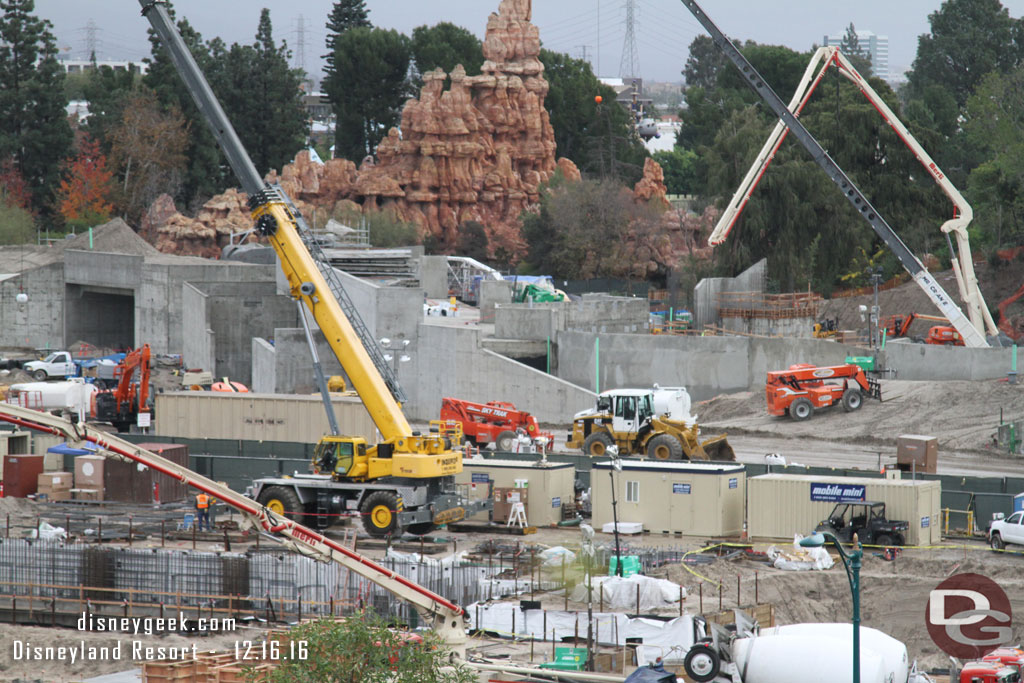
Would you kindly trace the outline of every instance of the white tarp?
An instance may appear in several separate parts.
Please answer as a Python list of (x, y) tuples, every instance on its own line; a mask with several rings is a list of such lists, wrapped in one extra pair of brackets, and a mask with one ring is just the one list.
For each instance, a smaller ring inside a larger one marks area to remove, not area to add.
[(774, 567), (782, 570), (795, 571), (822, 570), (831, 568), (835, 562), (824, 547), (806, 548), (800, 546), (799, 542), (803, 537), (797, 533), (794, 538), (792, 550), (785, 551), (773, 545), (768, 549), (767, 553), (772, 562)]
[[(639, 534), (643, 532), (643, 522), (629, 522), (619, 521), (617, 524), (619, 534), (624, 534), (628, 535), (635, 534)], [(602, 526), (602, 533), (613, 534), (616, 529), (616, 522), (608, 522)]]
[[(471, 604), (467, 609), (471, 629), (479, 628), (507, 636), (513, 635), (513, 619), (515, 623), (514, 633), (518, 636), (550, 641), (553, 635), (557, 641), (577, 637), (585, 642), (588, 628), (587, 611), (571, 612), (556, 610), (529, 610), (523, 612), (518, 603)], [(641, 638), (650, 661), (680, 649), (684, 654), (693, 643), (693, 620), (689, 614), (666, 621), (641, 618), (630, 619), (623, 613), (601, 613), (595, 612), (593, 616), (595, 639), (602, 644), (624, 645), (627, 638)]]
[(464, 564), (466, 552), (464, 551), (438, 558), (427, 556), (421, 557), (420, 553), (407, 553), (396, 550), (392, 548), (388, 548), (386, 552), (386, 558), (401, 562), (421, 563), (426, 566), (448, 568), (455, 566), (460, 566)]
[[(603, 599), (603, 606), (618, 610), (637, 609), (637, 587), (639, 586), (640, 611), (674, 607), (678, 605), (681, 596), (685, 598), (686, 592), (680, 585), (663, 579), (658, 579), (637, 574), (629, 577), (607, 576), (593, 577), (593, 602), (596, 606)], [(575, 602), (587, 602), (587, 587), (584, 581), (576, 586), (569, 598)]]
[(563, 562), (567, 565), (573, 564), (577, 555), (572, 551), (560, 546), (555, 546), (545, 550), (538, 555), (542, 562), (543, 566), (550, 567), (558, 567), (562, 566)]

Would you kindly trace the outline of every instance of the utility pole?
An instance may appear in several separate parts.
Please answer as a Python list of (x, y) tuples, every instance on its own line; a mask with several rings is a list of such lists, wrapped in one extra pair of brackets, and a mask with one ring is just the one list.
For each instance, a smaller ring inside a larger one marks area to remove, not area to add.
[(622, 79), (636, 79), (639, 75), (639, 59), (635, 31), (635, 8), (636, 0), (626, 0), (625, 8), (626, 12), (626, 28), (619, 74)]

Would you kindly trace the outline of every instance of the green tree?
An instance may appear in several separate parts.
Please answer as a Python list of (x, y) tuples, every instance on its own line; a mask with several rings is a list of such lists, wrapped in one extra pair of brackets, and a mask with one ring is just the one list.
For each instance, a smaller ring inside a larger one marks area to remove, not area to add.
[(456, 239), (455, 252), (458, 255), (472, 258), (485, 263), (489, 261), (489, 241), (485, 226), (476, 221), (465, 221), (458, 226)]
[(0, 198), (0, 245), (10, 245), (35, 243), (36, 228), (32, 214), (24, 208), (4, 201)]
[(686, 88), (697, 87), (702, 88), (706, 91), (717, 86), (719, 74), (723, 70), (731, 67), (729, 60), (708, 35), (701, 33), (694, 38), (689, 47), (688, 57), (682, 73)]
[(363, 0), (339, 0), (333, 4), (326, 26), (328, 33), (326, 39), (327, 54), (323, 56), (326, 62), (325, 72), (328, 76), (334, 72), (334, 56), (337, 38), (346, 31), (352, 28), (371, 28), (372, 24), (368, 18), (368, 11)]
[(338, 36), (335, 43), (334, 62), (335, 70), (327, 75), (323, 85), (337, 117), (335, 140), (335, 156), (347, 158), (358, 163), (365, 156), (374, 152), (377, 145), (391, 127), (398, 125), (402, 108), (410, 92), (410, 85), (407, 77), (411, 54), (408, 37), (393, 30), (362, 28), (352, 28)]
[(1021, 20), (1012, 19), (1000, 0), (946, 0), (938, 10), (929, 15), (930, 32), (919, 36), (916, 57), (908, 77), (911, 93), (918, 97), (928, 86), (937, 85), (951, 92), (961, 109), (984, 76), (993, 71), (1007, 72), (1019, 64), (1024, 56), (1024, 45)]
[(964, 131), (968, 141), (986, 160), (971, 171), (968, 186), (968, 196), (975, 208), (974, 233), (997, 247), (1014, 242), (1024, 229), (1024, 67), (1020, 67), (1007, 74), (991, 73), (978, 85), (977, 92), (968, 101)]
[[(597, 277), (629, 277), (636, 271), (635, 245), (648, 243), (654, 232), (654, 214), (649, 207), (634, 202), (630, 190), (613, 179), (589, 180), (567, 183), (558, 178), (541, 195), (539, 212), (523, 214), (523, 234), (530, 246), (526, 261), (537, 273), (545, 273), (568, 279), (587, 279)], [(649, 251), (644, 263), (651, 259)]]
[(254, 45), (248, 49), (231, 46), (231, 62), (240, 62), (233, 76), (245, 75), (228, 86), (235, 95), (234, 102), (241, 106), (227, 108), (229, 119), (235, 122), (239, 135), (258, 172), (265, 175), (272, 169), (280, 169), (294, 158), (295, 153), (304, 147), (308, 131), (307, 116), (302, 100), (301, 73), (289, 67), (290, 52), (284, 43), (279, 47), (274, 43), (269, 9), (264, 8), (261, 13)]
[(441, 22), (431, 27), (419, 26), (412, 31), (411, 48), (413, 61), (417, 74), (417, 87), (423, 83), (418, 77), (436, 68), (440, 68), (447, 73), (451, 72), (457, 64), (462, 64), (468, 76), (478, 75), (484, 59), (480, 40), (471, 32), (466, 29), (448, 22)]
[[(615, 91), (610, 87), (600, 83), (593, 73), (589, 62), (571, 57), (565, 54), (542, 49), (539, 57), (545, 68), (544, 75), (550, 87), (544, 103), (554, 132), (558, 155), (573, 160), (583, 173), (619, 178), (628, 183), (634, 183), (641, 177), (643, 162), (648, 153), (633, 130), (629, 113), (617, 103)], [(602, 98), (599, 104), (596, 97)]]
[(84, 75), (83, 96), (89, 103), (89, 116), (84, 123), (84, 127), (91, 137), (99, 141), (104, 151), (109, 153), (111, 142), (111, 132), (123, 118), (125, 103), (136, 94), (141, 83), (141, 77), (136, 70), (115, 70), (107, 65), (89, 71)]
[(65, 112), (64, 73), (57, 60), (57, 51), (49, 22), (34, 16), (34, 0), (0, 0), (0, 160), (11, 158), (32, 195), (35, 206), (52, 208), (53, 193), (59, 184), (62, 163), (71, 148), (72, 134)]
[(698, 184), (697, 178), (698, 160), (697, 156), (693, 151), (679, 148), (668, 150), (656, 151), (651, 156), (663, 169), (665, 183), (669, 194), (693, 194)]
[[(176, 109), (185, 116), (189, 136), (186, 154), (185, 174), (178, 197), (188, 210), (194, 210), (208, 199), (234, 184), (234, 177), (214, 137), (177, 72), (167, 52), (154, 31), (150, 30), (149, 34), (152, 50), (148, 71), (143, 80), (144, 85), (153, 91), (166, 111)], [(177, 23), (181, 36), (201, 69), (211, 83), (217, 82), (218, 63), (211, 55), (210, 47), (203, 43), (201, 35), (184, 19)], [(223, 42), (213, 41), (211, 45), (223, 47)], [(223, 55), (218, 50), (218, 59)], [(240, 122), (233, 121), (237, 128)]]
[[(416, 636), (389, 627), (387, 622), (371, 613), (364, 612), (342, 620), (324, 619), (302, 623), (289, 631), (291, 643), (306, 642), (307, 654), (305, 659), (289, 658), (269, 674), (251, 672), (249, 680), (273, 683), (394, 683), (471, 683), (477, 680), (476, 673), (461, 664), (449, 664), (449, 650), (432, 631)], [(281, 651), (291, 654), (289, 647), (284, 645)]]
[(840, 45), (840, 49), (843, 53), (850, 61), (856, 70), (865, 78), (869, 77), (872, 73), (872, 69), (870, 53), (861, 47), (859, 37), (852, 21), (848, 26)]

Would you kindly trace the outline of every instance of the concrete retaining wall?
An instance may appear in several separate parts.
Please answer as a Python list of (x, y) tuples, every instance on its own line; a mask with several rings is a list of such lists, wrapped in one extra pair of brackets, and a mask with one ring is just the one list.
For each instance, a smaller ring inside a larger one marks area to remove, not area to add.
[(706, 278), (700, 281), (694, 289), (694, 309), (693, 313), (695, 329), (704, 329), (705, 325), (719, 325), (718, 306), (718, 295), (723, 292), (764, 292), (767, 269), (767, 259), (763, 259), (739, 275), (732, 278)]
[[(917, 380), (979, 380), (1006, 377), (1012, 366), (1013, 348), (983, 349), (972, 349), (913, 343), (887, 343), (880, 354), (881, 366), (896, 369), (898, 379)], [(1018, 372), (1024, 372), (1024, 349), (1018, 349)]]
[(209, 297), (190, 283), (184, 283), (182, 295), (183, 314), (182, 318), (183, 334), (182, 358), (184, 367), (216, 372), (215, 361), (216, 356), (214, 331), (209, 326)]
[(484, 402), (494, 400), (510, 401), (519, 408), (530, 412), (545, 422), (567, 422), (574, 413), (593, 406), (595, 397), (590, 391), (479, 347), (478, 330), (422, 323), (419, 332), (419, 349), (413, 353), (413, 375), (407, 380), (404, 373), (400, 378), (413, 400), (406, 407), (407, 416), (415, 420), (438, 419), (442, 397), (453, 396), (472, 401)]
[(554, 338), (558, 331), (569, 329), (604, 333), (609, 332), (638, 333), (649, 329), (649, 305), (646, 299), (594, 295), (570, 302), (528, 303), (522, 304), (501, 304), (495, 307), (495, 337), (502, 339), (544, 340), (549, 337)]
[[(561, 332), (558, 336), (558, 359), (559, 377), (594, 390), (596, 371), (600, 372), (600, 390), (631, 387), (648, 387), (655, 383), (665, 386), (685, 386), (694, 400), (706, 400), (718, 394), (760, 388), (764, 385), (765, 373), (770, 370), (784, 369), (795, 363), (830, 365), (844, 362), (847, 355), (865, 355), (864, 349), (813, 339), (771, 339), (721, 336), (709, 337), (658, 335), (591, 334), (578, 332)], [(595, 350), (595, 338), (600, 341)]]

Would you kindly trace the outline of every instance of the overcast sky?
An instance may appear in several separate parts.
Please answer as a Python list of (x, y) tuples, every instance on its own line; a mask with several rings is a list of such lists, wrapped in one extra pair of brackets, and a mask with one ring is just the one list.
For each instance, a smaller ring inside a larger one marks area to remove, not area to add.
[[(941, 0), (859, 0), (850, 3), (837, 0), (703, 0), (702, 6), (723, 31), (733, 38), (788, 46), (802, 51), (822, 42), (823, 35), (842, 32), (848, 24), (889, 37), (891, 72), (900, 73), (911, 67), (919, 35), (928, 31), (928, 15), (940, 8)], [(207, 39), (219, 35), (227, 44), (252, 42), (261, 7), (269, 7), (277, 38), (286, 40), (298, 59), (300, 38), (304, 38), (305, 68), (319, 76), (326, 32), (324, 25), (333, 0), (263, 0), (175, 0), (174, 7)], [(86, 58), (91, 35), (99, 59), (137, 59), (150, 54), (146, 34), (148, 23), (140, 14), (138, 0), (36, 0), (36, 14), (52, 21), (61, 51), (72, 58)], [(545, 47), (580, 57), (586, 55), (600, 76), (619, 77), (626, 27), (626, 0), (533, 0), (533, 18)], [(679, 0), (635, 0), (635, 32), (641, 75), (645, 80), (678, 81), (689, 43), (703, 30)], [(497, 10), (498, 0), (367, 0), (373, 24), (410, 34), (413, 27), (447, 21), (463, 26), (483, 38), (488, 13)], [(1024, 14), (1024, 0), (1002, 0), (1013, 17)]]

